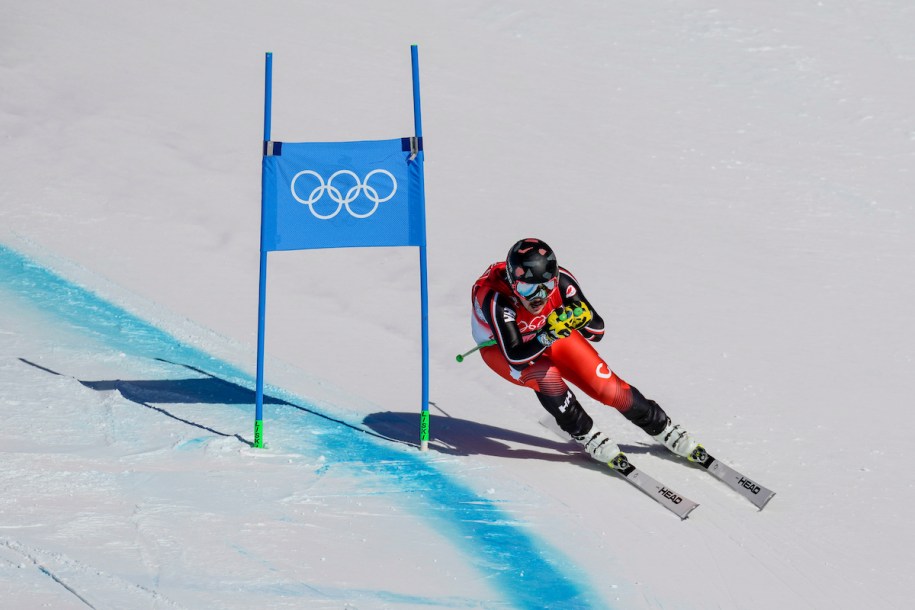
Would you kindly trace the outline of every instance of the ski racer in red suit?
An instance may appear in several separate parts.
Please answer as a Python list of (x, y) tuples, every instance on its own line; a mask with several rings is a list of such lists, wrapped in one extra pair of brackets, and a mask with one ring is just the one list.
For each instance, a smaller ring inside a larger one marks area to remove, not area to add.
[(677, 455), (688, 458), (699, 445), (682, 427), (673, 423), (662, 408), (616, 375), (591, 345), (604, 336), (604, 322), (585, 296), (576, 278), (567, 270), (558, 266), (554, 251), (540, 239), (522, 239), (512, 246), (505, 262), (493, 263), (472, 287), (472, 333), (478, 345), (495, 340), (494, 344), (482, 348), (480, 352), (485, 364), (509, 382), (532, 389), (541, 403), (562, 429), (574, 438), (596, 460), (609, 463), (621, 452), (616, 442), (596, 427), (566, 382), (579, 388), (596, 401), (617, 409), (628, 419)]

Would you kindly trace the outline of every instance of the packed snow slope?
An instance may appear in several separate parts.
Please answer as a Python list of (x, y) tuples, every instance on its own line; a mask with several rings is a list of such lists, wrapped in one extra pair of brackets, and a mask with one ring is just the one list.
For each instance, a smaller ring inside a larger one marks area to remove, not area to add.
[[(915, 5), (901, 0), (575, 2), (291, 2), (69, 2), (5, 3), (0, 29), (0, 409), (0, 608), (739, 608), (904, 608), (909, 606), (914, 487), (906, 471), (915, 393), (915, 281)], [(517, 240), (530, 235), (550, 242), (609, 324), (599, 349), (614, 370), (686, 425), (716, 455), (779, 493), (761, 513), (705, 473), (673, 459), (615, 412), (585, 399), (583, 404), (642, 468), (702, 505), (684, 523), (538, 424), (544, 413), (533, 396), (496, 378), (476, 356), (458, 365), (453, 355), (469, 349), (469, 286)], [(419, 453), (420, 346), (418, 257), (415, 248), (273, 252), (268, 260), (266, 449), (252, 449), (264, 52), (274, 52), (273, 138), (288, 141), (383, 139), (413, 134), (409, 44), (419, 45), (426, 162), (433, 448)]]

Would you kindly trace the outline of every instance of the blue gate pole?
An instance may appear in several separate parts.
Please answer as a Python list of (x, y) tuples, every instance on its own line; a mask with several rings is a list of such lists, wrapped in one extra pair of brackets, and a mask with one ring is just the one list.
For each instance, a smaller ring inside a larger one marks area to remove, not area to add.
[[(267, 252), (264, 247), (264, 218), (265, 202), (264, 183), (265, 179), (264, 170), (262, 165), (261, 231), (260, 250), (258, 317), (256, 388), (256, 405), (254, 439), (254, 447), (263, 448), (263, 401), (264, 367), (265, 321), (266, 311), (266, 292)], [(265, 98), (264, 121), (264, 147), (270, 141), (271, 127), (272, 83), (272, 53), (267, 52), (265, 62)]]
[[(422, 242), (419, 248), (420, 266), (421, 298), (422, 352), (422, 395), (420, 429), (420, 451), (427, 451), (430, 434), (429, 389), (429, 343), (428, 320), (428, 293), (426, 239), (425, 204), (424, 176), (421, 170), (419, 174), (420, 184), (420, 192), (423, 200), (421, 205), (422, 215)], [(415, 136), (418, 140), (422, 138), (422, 129), (419, 78), (418, 49), (417, 45), (411, 45), (411, 54), (414, 114)], [(423, 155), (422, 150), (418, 150), (417, 155)]]

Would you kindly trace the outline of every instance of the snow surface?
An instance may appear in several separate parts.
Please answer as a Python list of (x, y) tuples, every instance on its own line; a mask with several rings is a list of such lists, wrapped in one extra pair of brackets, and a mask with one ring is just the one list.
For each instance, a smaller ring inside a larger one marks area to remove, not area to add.
[[(906, 472), (913, 428), (915, 253), (915, 4), (901, 0), (645, 1), (298, 2), (40, 1), (4, 4), (0, 33), (0, 490), (0, 608), (546, 608), (809, 609), (910, 608), (915, 487)], [(599, 349), (616, 371), (688, 426), (712, 452), (779, 493), (762, 513), (703, 472), (674, 460), (612, 410), (582, 401), (641, 467), (702, 505), (684, 523), (544, 429), (535, 397), (501, 381), (475, 357), (457, 365), (453, 356), (469, 348), (469, 285), (517, 239), (542, 236), (580, 280), (610, 328)], [(417, 451), (420, 386), (418, 259), (415, 249), (324, 250), (269, 255), (266, 449), (252, 449), (264, 52), (274, 52), (273, 138), (286, 141), (376, 139), (412, 135), (409, 44), (419, 44), (425, 144), (430, 287), (432, 451)]]

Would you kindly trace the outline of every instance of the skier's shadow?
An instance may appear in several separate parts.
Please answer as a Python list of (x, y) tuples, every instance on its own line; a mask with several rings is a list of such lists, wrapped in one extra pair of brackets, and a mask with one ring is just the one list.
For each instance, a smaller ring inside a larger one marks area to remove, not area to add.
[[(452, 417), (432, 417), (429, 448), (444, 454), (460, 456), (480, 454), (522, 459), (539, 459), (549, 461), (567, 461), (578, 451), (575, 445), (557, 440), (553, 441), (536, 436), (478, 422)], [(364, 425), (378, 434), (394, 441), (415, 445), (420, 431), (420, 414), (415, 412), (386, 412), (369, 413), (363, 420)]]
[[(255, 392), (243, 386), (224, 380), (193, 366), (157, 359), (195, 372), (202, 377), (174, 379), (108, 380), (77, 380), (81, 385), (99, 392), (118, 391), (125, 399), (185, 424), (222, 437), (232, 437), (252, 447), (254, 443), (240, 435), (218, 430), (203, 423), (182, 417), (162, 406), (172, 404), (230, 404), (255, 405)], [(432, 419), (432, 437), (429, 448), (441, 453), (458, 456), (479, 454), (518, 459), (538, 459), (548, 461), (582, 461), (584, 465), (591, 462), (577, 444), (571, 441), (552, 440), (479, 422), (446, 416), (437, 416)], [(299, 405), (264, 394), (264, 404), (287, 406), (386, 441), (417, 447), (420, 423), (419, 412), (379, 412), (370, 414), (363, 419), (364, 429)], [(20, 357), (21, 362), (53, 375), (68, 376)], [(620, 446), (627, 453), (651, 452), (642, 447)]]
[[(573, 441), (552, 440), (488, 424), (447, 416), (432, 417), (429, 448), (438, 452), (454, 456), (485, 455), (518, 459), (535, 459), (560, 462), (581, 461), (582, 465), (600, 467), (585, 454), (580, 446)], [(420, 431), (420, 414), (413, 412), (396, 412), (385, 411), (370, 414), (363, 419), (363, 424), (378, 435), (393, 441), (415, 446)], [(653, 447), (638, 445), (620, 445), (621, 449), (628, 454), (650, 453), (664, 455)]]

